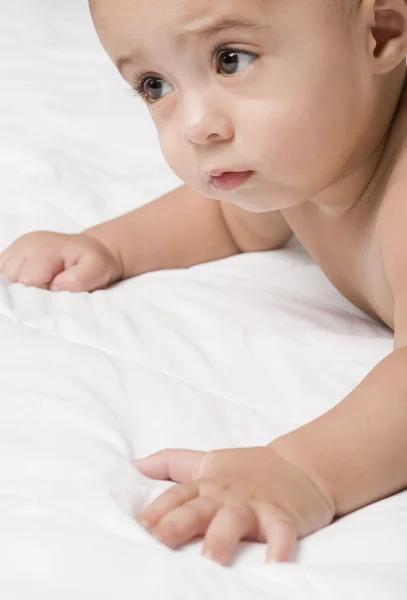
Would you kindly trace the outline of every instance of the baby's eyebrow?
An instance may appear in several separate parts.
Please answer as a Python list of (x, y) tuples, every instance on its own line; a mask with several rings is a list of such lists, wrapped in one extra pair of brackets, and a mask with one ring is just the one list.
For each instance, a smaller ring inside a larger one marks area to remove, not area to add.
[(257, 24), (248, 21), (236, 19), (222, 19), (204, 27), (196, 28), (191, 28), (180, 34), (180, 42), (201, 40), (212, 36), (226, 30), (234, 31), (241, 30), (245, 31), (249, 30), (254, 31), (269, 31), (271, 28), (265, 25)]
[[(181, 44), (190, 43), (203, 40), (209, 38), (226, 30), (232, 33), (236, 33), (240, 31), (263, 32), (270, 32), (272, 27), (237, 19), (223, 19), (203, 27), (197, 28), (190, 28), (186, 30), (179, 35), (179, 41)], [(125, 66), (129, 64), (140, 63), (143, 56), (141, 52), (137, 51), (129, 55), (118, 58), (115, 62), (117, 68), (122, 73)]]

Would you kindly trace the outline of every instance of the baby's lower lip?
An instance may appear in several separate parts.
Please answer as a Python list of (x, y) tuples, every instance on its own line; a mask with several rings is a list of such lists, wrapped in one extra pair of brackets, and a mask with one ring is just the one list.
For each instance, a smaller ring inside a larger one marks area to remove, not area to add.
[(211, 182), (215, 188), (221, 191), (232, 191), (237, 189), (246, 183), (254, 173), (254, 171), (244, 171), (242, 172), (226, 172), (221, 175), (217, 176), (211, 176)]

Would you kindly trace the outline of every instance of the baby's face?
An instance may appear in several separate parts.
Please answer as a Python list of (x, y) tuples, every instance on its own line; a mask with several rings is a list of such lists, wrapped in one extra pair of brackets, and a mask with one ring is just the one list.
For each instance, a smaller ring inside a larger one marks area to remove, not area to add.
[[(171, 168), (186, 184), (208, 197), (232, 202), (248, 210), (259, 212), (294, 206), (319, 195), (337, 180), (350, 174), (368, 143), (367, 131), (371, 117), (371, 83), (364, 63), (367, 53), (363, 51), (357, 22), (345, 27), (340, 17), (327, 7), (326, 0), (111, 0), (93, 0), (93, 17), (102, 44), (129, 84), (140, 89), (157, 128), (163, 153)], [(226, 190), (208, 175), (215, 171), (253, 171), (251, 177), (237, 189)]]

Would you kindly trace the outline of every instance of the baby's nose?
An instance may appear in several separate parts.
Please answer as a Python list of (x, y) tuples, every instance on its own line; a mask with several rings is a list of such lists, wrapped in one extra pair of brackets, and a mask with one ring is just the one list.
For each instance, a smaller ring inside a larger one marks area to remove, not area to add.
[(192, 144), (201, 145), (232, 139), (234, 132), (232, 121), (226, 110), (222, 107), (211, 104), (202, 100), (198, 101), (195, 98), (195, 102), (189, 102), (184, 111), (182, 125), (182, 136)]

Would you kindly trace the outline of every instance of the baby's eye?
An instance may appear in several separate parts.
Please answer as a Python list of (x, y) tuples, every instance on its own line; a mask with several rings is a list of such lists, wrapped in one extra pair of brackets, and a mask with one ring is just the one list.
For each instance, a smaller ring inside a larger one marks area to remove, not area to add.
[(258, 56), (251, 52), (239, 50), (227, 49), (225, 50), (221, 50), (217, 55), (217, 66), (218, 72), (227, 75), (232, 75), (244, 70), (254, 62), (257, 60)]
[(173, 90), (173, 87), (168, 82), (161, 78), (157, 77), (146, 77), (139, 82), (138, 81), (136, 88), (136, 92), (147, 102), (151, 103), (159, 100), (165, 96)]

